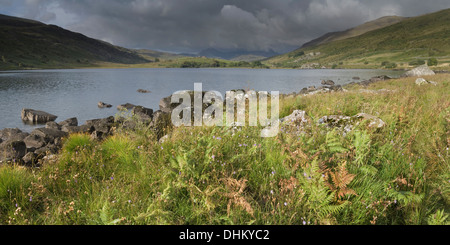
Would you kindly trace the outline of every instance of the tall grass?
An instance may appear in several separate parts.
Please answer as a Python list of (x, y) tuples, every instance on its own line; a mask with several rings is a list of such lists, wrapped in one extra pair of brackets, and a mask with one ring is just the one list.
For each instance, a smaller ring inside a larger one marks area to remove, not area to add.
[[(442, 75), (433, 77), (439, 86), (416, 86), (413, 79), (387, 81), (371, 85), (370, 90), (387, 89), (380, 93), (361, 92), (358, 86), (349, 87), (347, 92), (290, 98), (282, 101), (282, 116), (288, 115), (295, 109), (305, 110), (312, 124), (302, 133), (284, 131), (274, 138), (260, 138), (261, 127), (245, 127), (235, 130), (224, 127), (176, 128), (163, 143), (159, 143), (153, 131), (143, 126), (136, 131), (120, 130), (114, 135), (100, 142), (92, 141), (88, 135), (73, 135), (66, 140), (57, 160), (45, 163), (41, 169), (27, 169), (11, 166), (0, 167), (0, 224), (176, 224), (220, 224), (269, 224), (308, 225), (341, 224), (363, 225), (378, 224), (448, 224), (450, 187), (450, 153), (448, 149), (450, 142), (449, 76)], [(342, 115), (353, 116), (362, 111), (379, 117), (386, 122), (386, 127), (376, 130), (361, 124), (344, 136), (338, 129), (332, 130), (316, 124), (319, 118), (326, 115)]]

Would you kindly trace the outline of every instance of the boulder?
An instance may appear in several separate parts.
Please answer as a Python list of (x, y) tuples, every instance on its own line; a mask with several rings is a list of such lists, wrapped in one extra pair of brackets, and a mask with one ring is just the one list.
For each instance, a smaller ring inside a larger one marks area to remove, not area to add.
[(23, 121), (32, 123), (36, 123), (41, 124), (56, 120), (57, 116), (51, 114), (46, 112), (34, 110), (32, 109), (22, 109), (22, 111), (21, 116)]
[(382, 128), (387, 125), (386, 124), (386, 123), (379, 118), (375, 116), (368, 114), (364, 113), (360, 113), (356, 115), (352, 118), (359, 119), (361, 119), (369, 122), (368, 127), (371, 128)]
[(25, 143), (27, 148), (30, 149), (37, 149), (41, 148), (45, 146), (47, 142), (46, 142), (45, 138), (39, 135), (32, 134), (30, 135), (24, 139), (24, 143)]
[(23, 163), (27, 165), (31, 165), (37, 163), (38, 157), (38, 155), (33, 152), (28, 152), (22, 159)]
[(356, 76), (351, 79), (355, 80), (360, 80), (361, 78)]
[(306, 112), (304, 111), (299, 110), (295, 110), (292, 114), (286, 117), (281, 119), (280, 122), (281, 122), (283, 126), (295, 126), (302, 125), (308, 123), (308, 121), (306, 118)]
[(109, 104), (99, 101), (101, 102), (98, 102), (98, 107), (101, 108), (111, 108), (112, 106), (113, 105)]
[(59, 123), (59, 124), (61, 127), (66, 126), (78, 126), (78, 120), (75, 116), (74, 118), (70, 118), (66, 120)]
[(428, 81), (423, 78), (417, 78), (415, 82), (416, 85), (420, 85), (419, 86), (428, 84)]
[(36, 150), (34, 153), (38, 156), (36, 157), (41, 157), (45, 156), (49, 154), (54, 154), (58, 153), (59, 148), (56, 146), (52, 144), (50, 144), (46, 146)]
[(365, 113), (360, 113), (352, 117), (339, 115), (325, 116), (319, 119), (318, 123), (327, 127), (332, 128), (338, 128), (342, 130), (345, 134), (351, 131), (362, 122), (368, 122), (368, 128), (374, 128), (378, 129), (386, 126), (385, 122), (379, 118)]
[(47, 122), (45, 127), (49, 129), (51, 129), (60, 130), (61, 128), (61, 126), (55, 122), (51, 121), (53, 122)]
[(25, 155), (27, 151), (27, 149), (26, 144), (22, 141), (6, 141), (0, 144), (0, 162), (5, 163), (11, 161), (16, 162), (20, 162), (21, 160)]
[(171, 96), (164, 98), (160, 100), (159, 107), (161, 111), (167, 113), (171, 113), (174, 108), (176, 108), (171, 105), (171, 100), (172, 96)]
[(143, 89), (138, 89), (137, 92), (140, 93), (151, 93), (151, 91)]
[(11, 134), (8, 138), (3, 140), (4, 141), (23, 141), (25, 138), (29, 136), (29, 133), (23, 132), (19, 132), (15, 134)]
[(78, 133), (91, 133), (96, 129), (93, 126), (83, 125), (79, 126), (63, 126), (61, 130), (64, 132), (71, 134)]
[(0, 139), (3, 141), (5, 141), (12, 137), (13, 135), (17, 135), (18, 134), (23, 133), (20, 129), (16, 128), (15, 129), (11, 128), (5, 128), (7, 129), (0, 130)]
[(433, 71), (425, 64), (415, 68), (405, 73), (404, 76), (409, 77), (415, 77), (424, 76), (435, 75), (435, 72)]
[(68, 133), (59, 130), (43, 128), (39, 128), (32, 131), (31, 135), (35, 135), (40, 136), (40, 137), (45, 139), (45, 142), (49, 143), (53, 143), (56, 138), (62, 138), (68, 136)]
[(433, 81), (427, 81), (426, 79), (422, 78), (417, 78), (415, 82), (415, 84), (420, 86), (422, 85), (426, 85), (431, 84), (435, 86), (437, 86), (437, 83)]
[(138, 106), (133, 108), (132, 113), (135, 116), (140, 120), (146, 122), (151, 122), (152, 120), (153, 114), (153, 110), (151, 109), (140, 106)]
[(117, 106), (117, 109), (120, 111), (125, 111), (133, 109), (133, 108), (137, 106), (129, 103), (125, 103), (127, 104), (124, 104)]
[(335, 82), (331, 80), (323, 80), (321, 83), (322, 85), (333, 86), (335, 85)]
[(95, 135), (94, 139), (100, 139), (104, 136), (108, 135), (115, 121), (114, 116), (113, 118), (112, 116), (107, 118), (101, 119), (88, 120), (85, 124), (89, 127), (93, 127), (91, 129), (91, 135)]

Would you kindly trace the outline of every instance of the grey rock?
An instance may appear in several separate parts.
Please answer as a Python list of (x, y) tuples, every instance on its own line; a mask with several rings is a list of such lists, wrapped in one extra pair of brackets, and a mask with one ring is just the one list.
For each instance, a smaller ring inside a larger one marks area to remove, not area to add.
[(98, 102), (98, 107), (101, 108), (111, 108), (112, 106), (113, 105), (109, 104), (99, 101), (101, 102)]
[(38, 135), (32, 134), (28, 136), (28, 137), (24, 139), (24, 143), (25, 143), (27, 148), (30, 149), (34, 148), (37, 149), (44, 147), (46, 145), (46, 141), (44, 137)]
[(10, 136), (16, 135), (22, 133), (23, 133), (20, 129), (14, 128), (16, 129), (10, 128), (5, 128), (7, 129), (0, 130), (0, 139), (2, 139), (2, 141), (5, 141), (12, 137)]
[(59, 123), (59, 124), (61, 127), (66, 126), (78, 126), (78, 120), (75, 116), (74, 118), (70, 118), (66, 120)]
[(28, 152), (22, 159), (24, 163), (24, 164), (29, 165), (36, 164), (38, 160), (38, 155), (33, 152)]
[(107, 134), (111, 131), (110, 130), (114, 124), (115, 119), (112, 116), (107, 118), (101, 119), (88, 120), (85, 124), (89, 127), (93, 127), (95, 131), (101, 132), (106, 135)]
[(16, 162), (20, 162), (21, 160), (25, 155), (27, 151), (27, 149), (26, 144), (22, 141), (5, 141), (0, 144), (0, 162), (4, 162), (3, 163), (11, 161)]
[(133, 109), (133, 108), (137, 106), (129, 103), (127, 103), (122, 105), (117, 106), (117, 109), (120, 111), (125, 111)]
[(306, 117), (306, 112), (304, 111), (299, 110), (295, 110), (292, 114), (280, 120), (283, 126), (294, 126), (303, 125), (307, 123), (308, 123), (308, 121)]
[(138, 107), (133, 108), (132, 113), (134, 115), (141, 121), (150, 123), (152, 120), (153, 114), (153, 110), (151, 109), (140, 106), (136, 106)]
[(55, 122), (51, 121), (53, 122), (47, 122), (45, 127), (49, 129), (61, 130), (61, 126)]
[(56, 120), (57, 116), (51, 114), (43, 111), (39, 111), (31, 109), (22, 109), (21, 116), (23, 121), (32, 123), (36, 123), (40, 124), (41, 123), (45, 123)]
[(36, 150), (34, 153), (39, 157), (41, 157), (45, 156), (49, 154), (54, 154), (58, 153), (59, 148), (56, 146), (52, 144), (50, 144), (46, 146)]
[(68, 136), (68, 133), (59, 130), (43, 128), (39, 128), (32, 131), (31, 135), (36, 135), (41, 137), (45, 139), (46, 142), (51, 143), (57, 138), (60, 138)]
[(435, 72), (433, 71), (425, 64), (417, 67), (405, 73), (404, 76), (409, 77), (415, 77), (424, 76), (435, 75)]
[(151, 93), (151, 91), (143, 89), (138, 89), (137, 92), (140, 93)]
[(335, 84), (335, 82), (331, 80), (324, 80), (320, 83), (323, 85), (334, 86)]
[(63, 126), (61, 130), (64, 132), (71, 134), (78, 133), (91, 133), (96, 129), (93, 126), (83, 125), (79, 126)]
[(375, 116), (368, 114), (364, 113), (360, 113), (356, 115), (355, 114), (354, 118), (369, 121), (369, 123), (368, 127), (373, 128), (382, 128), (386, 126), (386, 123), (379, 118)]
[(419, 86), (428, 84), (428, 81), (423, 78), (417, 78), (415, 82), (416, 85), (420, 85)]
[(20, 132), (22, 133), (15, 134), (10, 136), (7, 140), (10, 141), (23, 141), (24, 139), (30, 135), (31, 134), (24, 132)]

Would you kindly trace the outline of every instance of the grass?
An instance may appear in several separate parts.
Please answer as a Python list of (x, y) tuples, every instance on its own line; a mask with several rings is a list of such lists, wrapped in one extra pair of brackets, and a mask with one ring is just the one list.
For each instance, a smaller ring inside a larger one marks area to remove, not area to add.
[[(401, 68), (409, 68), (408, 63), (419, 58), (427, 59), (432, 58), (437, 58), (440, 64), (446, 63), (450, 60), (449, 31), (448, 25), (442, 24), (449, 21), (449, 16), (450, 9), (446, 9), (438, 12), (421, 16), (406, 19), (396, 24), (362, 34), (354, 37), (314, 46), (299, 49), (290, 53), (269, 59), (264, 63), (270, 66), (281, 67), (288, 67), (297, 68), (306, 63), (318, 63), (322, 66), (331, 67), (335, 64), (344, 63), (337, 68), (380, 68), (383, 61), (395, 62)], [(314, 57), (298, 56), (296, 54), (308, 54), (313, 52), (321, 54)]]
[(158, 143), (152, 130), (142, 126), (136, 131), (118, 130), (116, 134), (100, 142), (92, 141), (88, 135), (75, 134), (66, 139), (63, 148), (56, 159), (44, 163), (41, 168), (26, 169), (18, 166), (1, 166), (0, 171), (0, 224), (86, 224), (133, 225), (146, 224), (203, 225), (207, 224), (230, 225), (304, 225), (347, 224), (356, 225), (449, 224), (450, 171), (450, 107), (450, 76), (437, 75), (431, 78), (439, 85), (416, 86), (412, 78), (391, 80), (370, 85), (369, 90), (386, 89), (392, 91), (383, 93), (362, 93), (358, 85), (347, 86), (348, 92), (286, 98), (281, 103), (281, 116), (286, 116), (296, 109), (305, 110), (313, 123), (324, 115), (353, 115), (363, 112), (378, 116), (386, 123), (387, 127), (377, 130), (361, 125), (344, 137), (339, 130), (328, 129), (312, 123), (301, 135), (286, 129), (275, 138), (260, 138), (260, 127), (245, 127), (236, 132), (224, 127), (176, 128), (164, 143)]

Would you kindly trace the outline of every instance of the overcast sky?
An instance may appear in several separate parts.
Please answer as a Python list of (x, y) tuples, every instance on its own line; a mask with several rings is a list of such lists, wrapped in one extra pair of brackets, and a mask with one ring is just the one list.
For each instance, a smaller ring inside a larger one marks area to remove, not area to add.
[(272, 49), (278, 52), (286, 52), (299, 47), (304, 43), (332, 31), (344, 30), (374, 19), (388, 15), (415, 16), (436, 11), (450, 7), (450, 0), (342, 0), (135, 0), (131, 1), (117, 0), (11, 0), (0, 0), (0, 13), (32, 19), (55, 25), (118, 45), (130, 48), (141, 48), (177, 52), (196, 52), (210, 47), (221, 49), (267, 50)]

